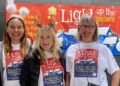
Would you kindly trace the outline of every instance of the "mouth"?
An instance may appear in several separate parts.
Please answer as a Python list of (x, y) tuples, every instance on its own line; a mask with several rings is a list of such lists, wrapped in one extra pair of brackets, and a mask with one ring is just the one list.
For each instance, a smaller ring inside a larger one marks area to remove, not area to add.
[(20, 33), (14, 33), (11, 35), (16, 36), (20, 36)]
[(83, 35), (86, 36), (90, 36), (90, 32), (84, 32)]
[(47, 43), (42, 44), (45, 46), (49, 46), (49, 44)]

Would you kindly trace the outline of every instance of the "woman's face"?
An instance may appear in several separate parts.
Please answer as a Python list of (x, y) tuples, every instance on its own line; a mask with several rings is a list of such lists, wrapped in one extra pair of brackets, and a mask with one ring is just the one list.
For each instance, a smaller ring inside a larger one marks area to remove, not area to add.
[(23, 35), (25, 30), (23, 29), (25, 29), (22, 22), (18, 19), (13, 19), (9, 21), (7, 28), (7, 32), (9, 36), (11, 39), (12, 43), (19, 43)]
[(40, 44), (41, 48), (45, 51), (50, 51), (50, 50), (52, 47), (53, 46), (53, 42), (54, 42), (52, 34), (49, 34), (51, 33), (47, 31), (43, 31), (41, 34), (40, 39)]
[(95, 33), (96, 27), (95, 25), (85, 24), (81, 24), (80, 27), (80, 32), (79, 33), (81, 37), (81, 40), (85, 42), (92, 42), (93, 41), (93, 37)]

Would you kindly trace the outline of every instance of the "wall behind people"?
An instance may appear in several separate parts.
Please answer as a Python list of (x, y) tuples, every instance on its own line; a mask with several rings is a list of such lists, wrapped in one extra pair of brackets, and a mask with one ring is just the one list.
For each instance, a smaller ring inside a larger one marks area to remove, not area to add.
[[(2, 41), (3, 38), (3, 32), (5, 28), (5, 0), (0, 0), (0, 41)], [(1, 78), (1, 75), (2, 75), (2, 62), (1, 61), (2, 60), (2, 54), (1, 54), (1, 46), (0, 46), (0, 86), (2, 86), (2, 83), (1, 82), (3, 81), (1, 80), (2, 78)], [(1, 43), (1, 42), (0, 42)]]
[(5, 0), (0, 0), (0, 41), (1, 41), (3, 36), (3, 32), (5, 28)]
[(81, 3), (90, 4), (94, 4), (107, 5), (120, 5), (119, 1), (120, 2), (119, 0), (15, 0), (15, 2), (21, 2), (34, 3), (39, 3), (37, 2), (42, 3), (57, 3), (70, 4), (83, 4)]

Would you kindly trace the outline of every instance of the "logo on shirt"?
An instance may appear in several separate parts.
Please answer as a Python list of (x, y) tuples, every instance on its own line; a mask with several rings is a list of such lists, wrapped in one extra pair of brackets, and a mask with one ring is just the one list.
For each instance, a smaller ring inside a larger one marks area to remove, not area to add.
[(12, 53), (7, 54), (6, 59), (6, 65), (7, 79), (10, 80), (18, 80), (19, 78), (19, 74), (20, 76), (22, 62), (22, 58), (20, 50), (16, 50), (14, 51), (10, 52)]
[(97, 77), (97, 73), (98, 61), (98, 50), (94, 49), (80, 49), (80, 50), (76, 52), (75, 64), (74, 71), (74, 76), (77, 77)]
[(41, 66), (42, 68), (43, 78), (44, 86), (64, 86), (64, 70), (60, 62), (55, 62), (54, 60), (50, 59), (48, 60), (47, 61), (47, 62)]

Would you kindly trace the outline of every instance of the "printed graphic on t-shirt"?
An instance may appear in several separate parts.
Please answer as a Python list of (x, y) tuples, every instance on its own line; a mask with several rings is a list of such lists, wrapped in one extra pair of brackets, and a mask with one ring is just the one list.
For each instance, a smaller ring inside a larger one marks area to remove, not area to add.
[(74, 76), (77, 77), (97, 77), (97, 72), (98, 58), (98, 50), (94, 49), (80, 49), (80, 50), (76, 52), (75, 64), (74, 71)]
[(6, 60), (6, 68), (7, 76), (7, 80), (19, 80), (19, 76), (21, 71), (21, 67), (20, 69), (22, 62), (21, 54), (19, 50), (15, 50), (17, 51), (13, 51), (7, 55)]
[(64, 72), (62, 71), (64, 71), (62, 66), (61, 66), (60, 62), (56, 62), (51, 59), (50, 59), (46, 62), (48, 63), (46, 63), (41, 66), (42, 68), (43, 78), (44, 86), (64, 86), (64, 82), (63, 77), (64, 79)]

